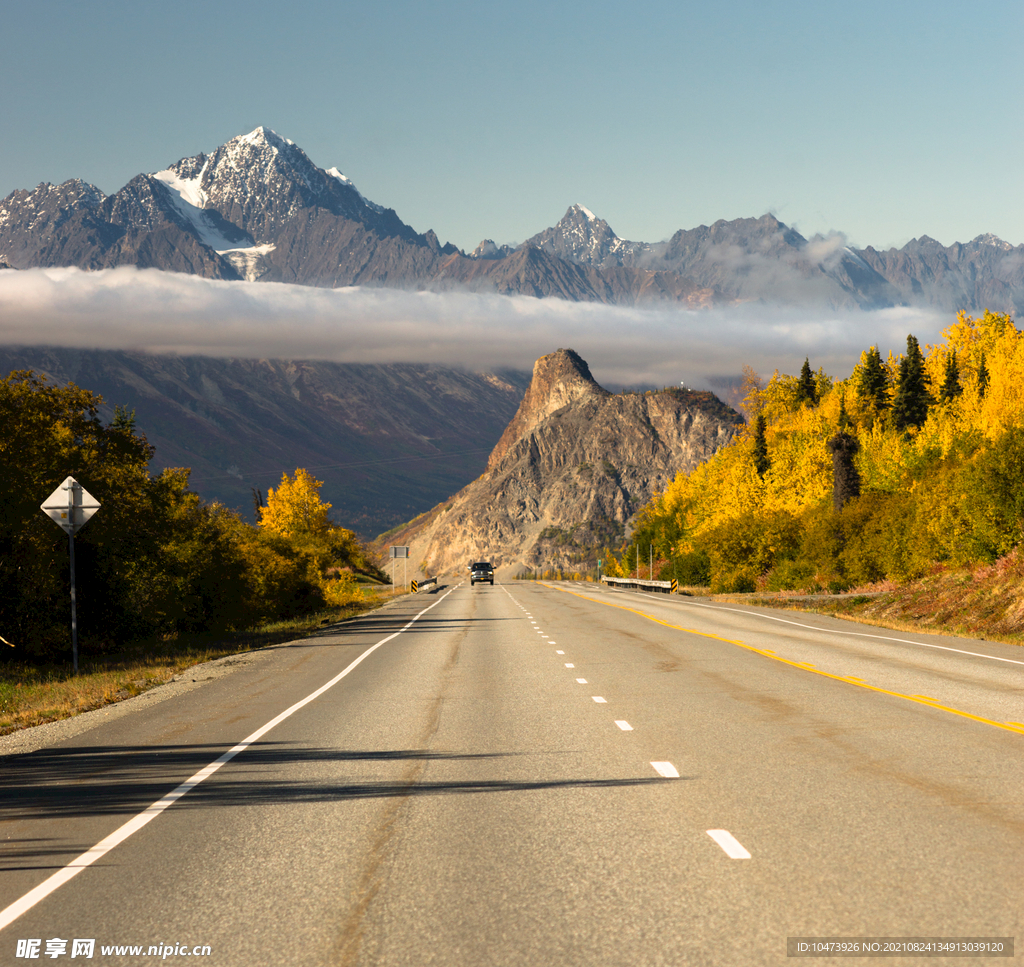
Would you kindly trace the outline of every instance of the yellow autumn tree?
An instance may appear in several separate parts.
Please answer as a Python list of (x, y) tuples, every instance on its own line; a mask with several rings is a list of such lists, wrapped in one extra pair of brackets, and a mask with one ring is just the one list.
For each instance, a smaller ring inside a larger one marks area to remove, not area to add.
[[(748, 408), (765, 416), (768, 470), (758, 474), (751, 429), (742, 432), (705, 464), (679, 475), (638, 515), (634, 543), (649, 541), (668, 548), (678, 569), (698, 568), (702, 554), (710, 563), (711, 585), (717, 590), (851, 585), (885, 576), (900, 578), (925, 572), (933, 563), (987, 561), (1009, 552), (1024, 536), (1024, 335), (1007, 315), (987, 312), (977, 319), (962, 313), (936, 346), (923, 347), (929, 406), (922, 425), (897, 429), (891, 413), (902, 359), (892, 355), (880, 364), (887, 372), (889, 387), (885, 404), (873, 404), (860, 387), (869, 360), (866, 352), (849, 378), (835, 381), (818, 372), (816, 406), (797, 403), (796, 378), (777, 372), (763, 385), (751, 368), (744, 371)], [(841, 428), (857, 440), (855, 463), (862, 493), (839, 513), (832, 506), (833, 468), (828, 442)]]
[(369, 564), (354, 532), (331, 522), (329, 515), (332, 505), (322, 500), (319, 494), (324, 482), (315, 479), (306, 469), (297, 468), (294, 475), (283, 474), (279, 488), (269, 490), (265, 507), (261, 510), (259, 522), (263, 530), (275, 540), (287, 542), (301, 558), (308, 579), (318, 585), (326, 604), (341, 607), (360, 594), (352, 569), (366, 569)]
[(260, 512), (260, 525), (270, 531), (288, 539), (295, 539), (326, 536), (332, 526), (328, 515), (332, 505), (321, 500), (320, 491), (324, 482), (316, 480), (306, 469), (297, 468), (293, 478), (285, 472), (276, 491), (272, 488), (268, 490), (266, 505)]

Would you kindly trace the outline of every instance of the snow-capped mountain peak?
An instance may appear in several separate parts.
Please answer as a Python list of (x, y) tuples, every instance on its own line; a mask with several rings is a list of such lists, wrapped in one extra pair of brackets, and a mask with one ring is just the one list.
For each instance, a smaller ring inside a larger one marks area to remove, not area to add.
[(972, 240), (974, 244), (990, 246), (1006, 251), (1012, 250), (1013, 246), (992, 233), (986, 233), (976, 237)]
[(259, 126), (251, 132), (245, 135), (238, 136), (227, 143), (238, 142), (259, 145), (267, 145), (276, 149), (287, 147), (295, 147), (295, 143), (278, 135), (275, 131), (264, 126)]
[(613, 264), (622, 265), (624, 259), (633, 258), (647, 247), (642, 243), (629, 242), (618, 237), (607, 222), (582, 205), (573, 203), (555, 226), (528, 239), (525, 245), (541, 249), (573, 262), (592, 265)]

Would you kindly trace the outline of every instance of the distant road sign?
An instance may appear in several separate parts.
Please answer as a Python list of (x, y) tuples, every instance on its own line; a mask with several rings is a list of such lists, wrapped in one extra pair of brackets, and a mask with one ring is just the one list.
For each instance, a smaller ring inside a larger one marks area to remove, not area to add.
[(90, 495), (74, 478), (69, 476), (40, 506), (42, 511), (67, 533), (73, 536), (86, 524), (101, 506), (98, 500)]
[(390, 546), (390, 558), (409, 558), (409, 546)]

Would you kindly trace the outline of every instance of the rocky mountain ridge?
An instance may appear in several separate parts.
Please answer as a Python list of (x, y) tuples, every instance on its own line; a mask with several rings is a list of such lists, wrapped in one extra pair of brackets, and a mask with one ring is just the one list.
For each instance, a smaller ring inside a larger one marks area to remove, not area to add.
[(948, 312), (990, 309), (1015, 313), (1024, 307), (1024, 248), (987, 236), (945, 247), (924, 236), (898, 250), (852, 249), (839, 234), (807, 239), (771, 215), (681, 229), (667, 240), (653, 243), (620, 239), (606, 222), (581, 205), (572, 205), (558, 223), (514, 247), (486, 239), (468, 256), (430, 230), (419, 234), (392, 210), (366, 199), (338, 168), (319, 169), (296, 144), (261, 126), (206, 153), (182, 159), (159, 172), (138, 175), (111, 196), (80, 180), (15, 191), (0, 202), (0, 262), (15, 268), (71, 266), (92, 270), (127, 264), (229, 280), (276, 281), (330, 287), (354, 285), (493, 292), (629, 305), (665, 302), (694, 307), (749, 300), (828, 307), (874, 308), (898, 305), (925, 305)]
[[(710, 394), (675, 390), (612, 394), (595, 382), (585, 361), (572, 350), (562, 349), (538, 360), (521, 405), (491, 454), (484, 474), (391, 539), (412, 546), (414, 560), (431, 574), (461, 573), (470, 560), (486, 559), (508, 572), (537, 565), (570, 566), (574, 549), (591, 549), (612, 541), (610, 535), (623, 533), (635, 514), (680, 471), (694, 468), (731, 440), (742, 424), (741, 417)], [(555, 528), (569, 537), (557, 551), (544, 543), (544, 534)]]

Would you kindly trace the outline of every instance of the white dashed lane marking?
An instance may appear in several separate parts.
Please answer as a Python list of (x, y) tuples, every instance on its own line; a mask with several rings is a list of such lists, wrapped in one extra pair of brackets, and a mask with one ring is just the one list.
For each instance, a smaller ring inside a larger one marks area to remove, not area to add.
[(573, 668), (575, 667), (574, 663), (565, 663), (565, 667), (568, 668)]
[(625, 720), (616, 720), (615, 723), (621, 731), (632, 731), (633, 727)]
[(558, 650), (557, 649), (556, 654), (560, 655), (564, 655), (564, 651), (562, 650)]
[(586, 679), (582, 678), (577, 678), (576, 681), (580, 684), (586, 684), (588, 683)]
[(735, 859), (751, 859), (751, 854), (735, 838), (732, 834), (725, 830), (706, 830), (707, 834), (717, 843), (730, 858)]
[(606, 703), (606, 699), (601, 696), (592, 696), (592, 699), (595, 703), (604, 704)]
[(679, 773), (675, 766), (670, 762), (664, 761), (653, 761), (650, 763), (658, 774), (665, 778), (679, 778)]

